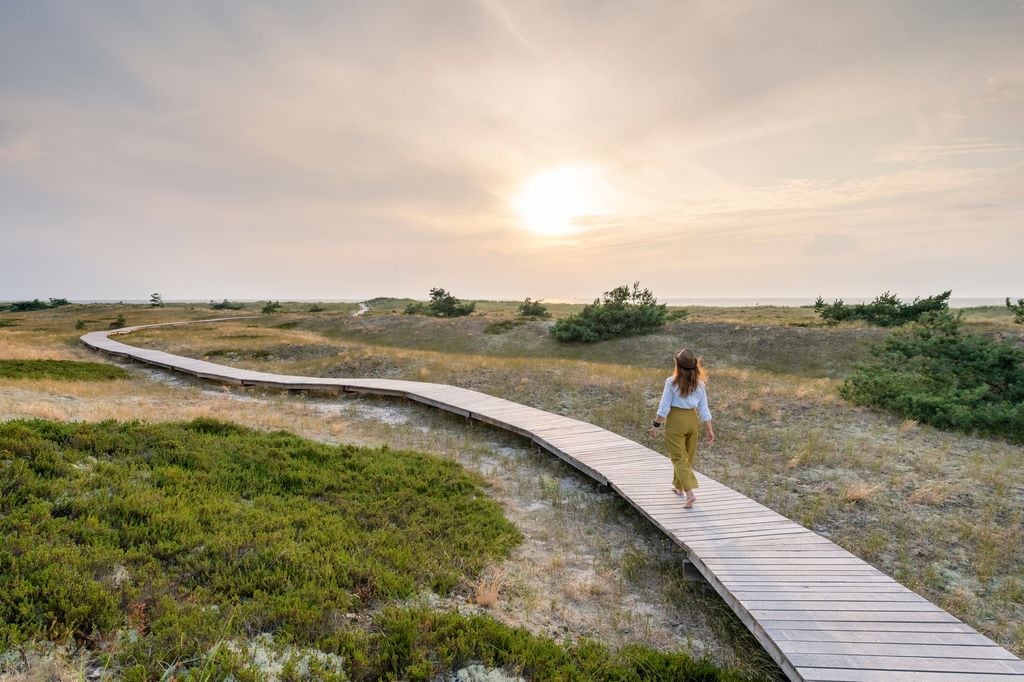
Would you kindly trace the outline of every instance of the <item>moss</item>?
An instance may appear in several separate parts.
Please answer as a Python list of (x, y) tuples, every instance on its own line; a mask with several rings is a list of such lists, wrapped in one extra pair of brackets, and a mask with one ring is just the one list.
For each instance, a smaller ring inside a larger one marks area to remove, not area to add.
[(0, 360), (0, 378), (23, 379), (47, 379), (93, 381), (111, 380), (128, 378), (129, 374), (121, 368), (111, 365), (99, 363), (61, 360)]

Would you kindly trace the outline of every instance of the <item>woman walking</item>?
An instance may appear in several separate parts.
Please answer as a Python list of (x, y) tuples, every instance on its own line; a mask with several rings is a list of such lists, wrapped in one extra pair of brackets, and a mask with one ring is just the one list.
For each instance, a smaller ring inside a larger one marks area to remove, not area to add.
[(706, 391), (706, 374), (700, 358), (688, 349), (684, 349), (675, 355), (675, 368), (672, 376), (666, 379), (660, 403), (649, 434), (655, 436), (664, 423), (669, 457), (674, 467), (673, 490), (677, 495), (686, 495), (685, 508), (691, 508), (696, 500), (694, 491), (699, 485), (692, 468), (696, 451), (699, 426), (698, 418), (705, 424), (707, 443), (712, 443), (715, 439)]

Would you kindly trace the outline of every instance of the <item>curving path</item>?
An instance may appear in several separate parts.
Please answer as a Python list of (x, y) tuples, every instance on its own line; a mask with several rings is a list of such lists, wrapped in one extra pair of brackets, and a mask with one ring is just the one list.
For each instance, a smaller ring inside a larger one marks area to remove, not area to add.
[[(615, 491), (686, 551), (689, 558), (792, 680), (879, 682), (977, 680), (1001, 682), (1024, 678), (1024, 662), (988, 638), (837, 545), (718, 482), (697, 473), (701, 488), (700, 502), (688, 511), (671, 491), (671, 463), (658, 452), (597, 426), (467, 389), (440, 384), (384, 379), (337, 379), (282, 375), (239, 369), (124, 344), (108, 338), (158, 324), (85, 334), (80, 340), (93, 349), (220, 382), (283, 389), (361, 392), (403, 397), (500, 427), (524, 436)], [(237, 317), (201, 321), (217, 322)]]

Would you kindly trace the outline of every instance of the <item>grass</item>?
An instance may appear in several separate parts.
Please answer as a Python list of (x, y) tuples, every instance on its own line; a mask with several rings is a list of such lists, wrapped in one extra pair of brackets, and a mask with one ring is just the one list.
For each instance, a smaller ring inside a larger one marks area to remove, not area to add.
[(50, 360), (36, 359), (34, 360), (0, 360), (0, 378), (15, 379), (50, 379), (74, 381), (99, 381), (125, 379), (130, 375), (120, 367), (101, 363), (64, 360)]

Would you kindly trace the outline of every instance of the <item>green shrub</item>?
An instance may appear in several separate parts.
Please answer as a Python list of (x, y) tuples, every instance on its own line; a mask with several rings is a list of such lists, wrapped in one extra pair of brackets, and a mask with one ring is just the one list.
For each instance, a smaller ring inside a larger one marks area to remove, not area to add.
[[(584, 307), (580, 312), (559, 320), (552, 326), (550, 333), (558, 340), (564, 342), (594, 342), (612, 338), (649, 334), (661, 328), (668, 319), (667, 305), (659, 304), (649, 289), (640, 289), (639, 282), (634, 282), (632, 289), (625, 284), (604, 293), (603, 297)], [(685, 311), (679, 311), (675, 314), (677, 319), (686, 315)]]
[(412, 608), (386, 608), (376, 616), (372, 633), (368, 638), (353, 640), (349, 632), (327, 640), (322, 645), (348, 659), (347, 671), (356, 680), (398, 679), (405, 680), (442, 680), (444, 672), (474, 662), (490, 667), (500, 667), (534, 680), (589, 681), (685, 681), (740, 680), (738, 676), (721, 670), (706, 659), (696, 660), (683, 653), (662, 652), (634, 644), (613, 652), (599, 643), (585, 639), (572, 644), (560, 644), (546, 637), (531, 634), (526, 629), (507, 626), (486, 615), (463, 616), (454, 613)]
[(125, 327), (127, 324), (126, 319), (123, 314), (118, 314), (117, 318), (109, 324), (109, 329), (116, 329)]
[(20, 301), (11, 303), (7, 308), (12, 312), (22, 312), (42, 310), (50, 308), (49, 304), (42, 302), (38, 298), (31, 301)]
[(316, 313), (325, 311), (325, 308), (321, 306), (318, 304), (314, 304), (309, 308), (308, 312), (312, 313)]
[(524, 301), (518, 308), (518, 315), (523, 318), (540, 319), (550, 318), (550, 313), (546, 306), (542, 305), (542, 300), (533, 301), (527, 296)]
[(209, 308), (216, 310), (226, 309), (231, 310), (240, 310), (245, 308), (245, 304), (238, 302), (232, 302), (226, 299), (220, 302), (210, 301)]
[(896, 296), (887, 291), (867, 304), (846, 304), (840, 299), (828, 304), (819, 296), (813, 306), (823, 321), (831, 325), (837, 324), (844, 321), (861, 320), (876, 326), (887, 327), (899, 326), (922, 319), (923, 316), (942, 311), (948, 310), (948, 300), (952, 291), (946, 291), (940, 294), (922, 299), (917, 298), (911, 303), (904, 303)]
[(163, 307), (164, 303), (161, 294), (155, 292), (150, 295), (150, 307)]
[(262, 307), (261, 312), (263, 314), (272, 314), (282, 309), (282, 305), (278, 302), (274, 301), (269, 301)]
[(124, 379), (129, 377), (128, 373), (120, 367), (100, 363), (58, 360), (0, 360), (0, 377), (16, 379), (41, 379), (82, 380), (87, 381)]
[(514, 320), (501, 320), (490, 324), (485, 327), (483, 331), (487, 334), (498, 335), (505, 333), (524, 324), (523, 320), (512, 319)]
[(53, 308), (69, 305), (69, 300), (65, 298), (50, 298), (48, 307)]
[(431, 288), (430, 293), (430, 301), (426, 304), (417, 302), (408, 304), (405, 309), (405, 314), (420, 314), (438, 317), (456, 317), (468, 315), (475, 310), (475, 302), (463, 302), (442, 288)]
[(9, 319), (0, 319), (0, 328), (9, 327), (14, 327), (18, 325), (17, 321)]
[(1019, 324), (1024, 324), (1024, 299), (1018, 299), (1016, 303), (1012, 303), (1010, 298), (1006, 297), (1006, 307), (1012, 311), (1015, 317), (1015, 322)]
[(283, 432), (267, 433), (202, 418), (188, 423), (60, 423), (37, 420), (0, 423), (0, 605), (0, 650), (34, 639), (74, 639), (83, 643), (103, 641), (119, 628), (133, 628), (139, 639), (125, 645), (117, 660), (127, 669), (141, 665), (147, 679), (159, 678), (168, 662), (201, 659), (220, 641), (266, 631), (300, 646), (309, 646), (337, 631), (343, 615), (428, 589), (443, 593), (508, 553), (521, 537), (477, 486), (477, 479), (453, 463), (419, 453), (319, 444)]
[(1015, 442), (1024, 442), (1024, 351), (1009, 344), (964, 332), (961, 315), (945, 311), (927, 316), (919, 323), (893, 333), (880, 345), (873, 348), (874, 363), (858, 365), (841, 388), (842, 395), (856, 403), (875, 406), (942, 428), (1004, 437)]

